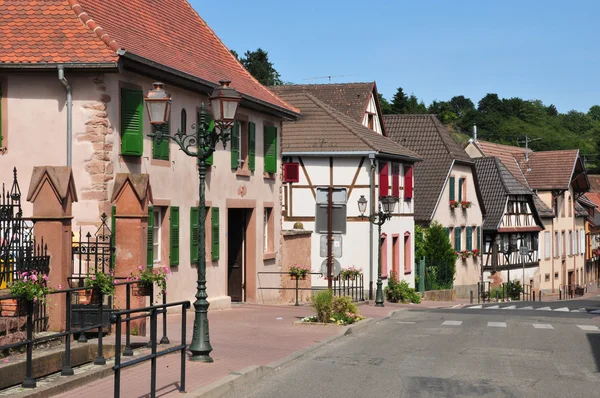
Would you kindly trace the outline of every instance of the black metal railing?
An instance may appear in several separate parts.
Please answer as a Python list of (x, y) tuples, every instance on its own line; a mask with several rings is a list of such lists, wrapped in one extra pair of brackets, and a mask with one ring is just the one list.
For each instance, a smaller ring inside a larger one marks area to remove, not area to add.
[(71, 279), (80, 280), (80, 287), (82, 279), (89, 274), (100, 272), (107, 273), (109, 270), (114, 268), (113, 259), (114, 261), (114, 245), (112, 233), (108, 225), (108, 217), (104, 212), (100, 217), (101, 224), (93, 235), (89, 232), (83, 236), (83, 231), (79, 227), (78, 239), (73, 239), (72, 246), (72, 275)]
[[(364, 275), (360, 274), (359, 276), (343, 276), (339, 275), (332, 280), (332, 291), (335, 296), (349, 296), (354, 302), (364, 301)], [(305, 287), (299, 287), (299, 280), (304, 279), (292, 276), (290, 277), (295, 279), (295, 287), (258, 287), (259, 290), (295, 290), (295, 306), (299, 306), (299, 291), (303, 291), (307, 290), (312, 291), (318, 291), (328, 288), (324, 286), (312, 286), (307, 288)], [(290, 275), (289, 272), (265, 271), (261, 272), (257, 272), (257, 275), (266, 275), (270, 274), (281, 275)], [(322, 274), (318, 272), (310, 272), (305, 275), (315, 275), (322, 276)]]
[(576, 297), (581, 297), (586, 294), (588, 289), (587, 285), (571, 284), (566, 285), (559, 285), (559, 299), (572, 299)]
[[(110, 326), (110, 319), (104, 318), (105, 308), (102, 298), (97, 304), (91, 304), (90, 307), (96, 307), (97, 316), (94, 323), (85, 325), (84, 324), (74, 325), (72, 321), (73, 314), (78, 310), (72, 305), (76, 296), (93, 289), (86, 287), (74, 287), (70, 288), (52, 291), (47, 296), (66, 294), (65, 331), (50, 334), (35, 338), (34, 315), (34, 302), (24, 300), (17, 296), (0, 296), (0, 301), (11, 300), (18, 300), (27, 307), (26, 340), (14, 343), (0, 346), (0, 352), (2, 352), (26, 346), (26, 363), (25, 376), (21, 386), (25, 388), (36, 388), (36, 380), (32, 375), (33, 363), (33, 346), (43, 342), (65, 337), (64, 348), (64, 357), (61, 375), (70, 377), (74, 374), (71, 362), (71, 354), (72, 336), (79, 335), (77, 343), (88, 343), (86, 332), (94, 332), (97, 336), (97, 355), (93, 362), (96, 365), (102, 365), (106, 363), (103, 352), (103, 342), (104, 330)], [(151, 333), (150, 340), (146, 346), (150, 347), (157, 344), (170, 344), (167, 335), (167, 307), (172, 307), (180, 304), (166, 304), (166, 294), (163, 294), (163, 304), (153, 307), (161, 307), (166, 309), (162, 313), (163, 328), (160, 342), (156, 341), (156, 333)], [(116, 289), (123, 287), (126, 289), (126, 308), (120, 311), (121, 315), (143, 310), (138, 309), (130, 310), (132, 286), (141, 283), (137, 281), (128, 281), (124, 280), (115, 284)], [(133, 356), (133, 351), (131, 341), (131, 329), (130, 324), (133, 319), (129, 315), (124, 318), (119, 317), (119, 322), (124, 322), (126, 330), (123, 356)], [(121, 340), (121, 323), (117, 327), (117, 339)], [(115, 313), (115, 310), (108, 310), (108, 314)], [(151, 303), (154, 297), (151, 295)], [(97, 294), (102, 295), (97, 290)]]
[(517, 301), (535, 301), (535, 294), (531, 285), (522, 285), (514, 283), (503, 283), (495, 287), (491, 287), (491, 283), (486, 281), (487, 282), (478, 282), (478, 288), (477, 297), (478, 303), (495, 302), (508, 301), (506, 300)]
[[(137, 309), (126, 310), (115, 312), (111, 314), (111, 322), (116, 325), (115, 363), (113, 367), (114, 373), (114, 398), (120, 398), (121, 372), (122, 369), (150, 360), (151, 361), (150, 398), (156, 398), (156, 386), (157, 358), (175, 352), (180, 351), (181, 357), (180, 382), (179, 390), (184, 393), (185, 389), (186, 337), (186, 310), (190, 308), (190, 301), (183, 301), (174, 303), (158, 305)], [(121, 330), (122, 318), (125, 314), (127, 322), (128, 321), (150, 317), (150, 342), (151, 353), (121, 364)], [(181, 338), (181, 344), (157, 352), (157, 317), (160, 312), (165, 318), (168, 307), (176, 307), (180, 305), (182, 309)], [(131, 316), (137, 313), (142, 313), (141, 315)]]

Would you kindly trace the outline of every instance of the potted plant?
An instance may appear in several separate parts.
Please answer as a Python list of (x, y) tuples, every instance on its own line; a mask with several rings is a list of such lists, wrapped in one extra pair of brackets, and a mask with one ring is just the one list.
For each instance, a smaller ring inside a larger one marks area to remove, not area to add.
[(340, 277), (343, 279), (348, 279), (353, 280), (358, 277), (362, 274), (362, 268), (357, 268), (354, 266), (352, 266), (347, 269), (342, 269), (340, 272)]
[(464, 250), (459, 253), (459, 254), (462, 259), (465, 260), (470, 257), (471, 253), (471, 252), (467, 250)]
[(472, 202), (468, 201), (462, 201), (461, 204), (462, 208), (465, 209), (470, 208), (472, 206)]
[(458, 207), (459, 207), (459, 202), (455, 200), (450, 200), (449, 203), (450, 209), (452, 209), (452, 210)]
[(2, 316), (19, 316), (27, 314), (27, 307), (30, 302), (35, 302), (46, 303), (46, 296), (51, 290), (47, 285), (48, 276), (34, 271), (27, 271), (19, 273), (19, 279), (9, 284), (10, 295), (20, 297), (9, 303), (8, 300), (3, 300), (2, 311)]
[(168, 267), (156, 267), (156, 268), (139, 265), (136, 273), (132, 272), (126, 280), (133, 281), (139, 281), (139, 284), (133, 288), (133, 296), (150, 296), (152, 293), (152, 289), (155, 282), (158, 285), (159, 289), (158, 297), (162, 294), (166, 294), (168, 275), (172, 274)]
[(289, 268), (288, 272), (291, 277), (295, 277), (297, 279), (305, 279), (307, 274), (311, 271), (310, 270), (307, 266), (299, 265), (293, 265)]
[(99, 305), (102, 301), (102, 297), (105, 295), (113, 295), (115, 291), (115, 283), (118, 283), (114, 278), (114, 271), (110, 270), (108, 274), (97, 270), (95, 273), (87, 275), (84, 282), (84, 286), (88, 288), (85, 293), (88, 303), (94, 305)]
[(479, 250), (475, 249), (474, 248), (471, 252), (471, 256), (472, 254), (473, 258), (475, 258), (479, 257)]

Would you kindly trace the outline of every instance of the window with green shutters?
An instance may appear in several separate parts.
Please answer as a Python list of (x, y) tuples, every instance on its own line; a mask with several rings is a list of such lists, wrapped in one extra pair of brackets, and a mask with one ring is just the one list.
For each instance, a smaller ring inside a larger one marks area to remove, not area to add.
[(464, 178), (459, 178), (458, 183), (458, 201), (461, 202), (463, 201), (463, 187), (465, 180)]
[(199, 249), (198, 242), (198, 236), (199, 232), (198, 227), (198, 215), (199, 207), (192, 207), (190, 210), (190, 262), (193, 264), (198, 262)]
[(461, 233), (462, 235), (461, 227), (455, 227), (454, 232), (454, 237), (455, 243), (454, 241), (455, 250), (456, 252), (460, 252), (462, 250), (461, 239)]
[(179, 207), (171, 206), (170, 211), (170, 266), (179, 266), (179, 225)]
[(473, 228), (469, 226), (467, 227), (466, 228), (466, 250), (471, 251), (473, 250), (472, 239), (473, 241)]
[[(170, 149), (169, 140), (165, 139), (161, 140), (160, 145), (154, 138), (152, 141), (152, 153), (154, 159), (165, 160), (169, 160), (169, 155)], [(164, 123), (166, 124), (161, 125), (160, 129), (164, 135), (170, 135), (170, 130), (169, 123)]]
[(122, 155), (138, 156), (143, 156), (143, 92), (140, 90), (136, 90), (121, 88), (121, 95), (121, 152)]
[[(205, 116), (206, 121), (207, 121), (209, 126), (208, 129), (209, 132), (213, 132), (215, 127), (215, 125), (214, 121), (210, 112), (207, 112)], [(213, 164), (213, 160), (214, 152), (211, 156), (206, 159), (205, 163), (208, 165), (212, 165)], [(197, 112), (197, 124), (199, 123), (200, 119), (200, 112)]]
[(445, 228), (447, 232), (448, 236), (449, 241), (451, 239), (451, 235), (452, 229), (450, 228)]
[(231, 146), (231, 169), (238, 169), (239, 165), (240, 153), (240, 125), (236, 119), (231, 130), (231, 143), (230, 148)]
[(254, 122), (249, 122), (248, 125), (248, 167), (250, 171), (255, 171), (256, 137), (256, 126)]
[(451, 201), (455, 200), (455, 177), (450, 177), (449, 180), (449, 200)]
[(277, 173), (277, 128), (270, 126), (264, 126), (264, 171), (268, 173)]
[(481, 244), (482, 240), (481, 231), (481, 227), (477, 227), (477, 250), (480, 251), (481, 251)]
[(214, 207), (210, 210), (212, 211), (211, 216), (211, 248), (212, 260), (219, 260), (220, 251), (219, 230), (219, 208)]
[(111, 209), (111, 251), (112, 249), (111, 256), (111, 265), (113, 269), (116, 265), (116, 211), (116, 206), (113, 205)]
[(148, 224), (147, 229), (148, 233), (147, 246), (147, 266), (153, 266), (154, 256), (154, 251), (153, 253), (154, 245), (154, 207), (149, 205), (148, 210)]

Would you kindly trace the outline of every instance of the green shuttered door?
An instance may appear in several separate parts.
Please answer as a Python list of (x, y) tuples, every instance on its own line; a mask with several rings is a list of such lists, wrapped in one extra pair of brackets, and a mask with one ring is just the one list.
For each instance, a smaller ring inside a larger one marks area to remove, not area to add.
[(172, 206), (170, 210), (170, 266), (178, 266), (179, 264), (179, 207)]
[(143, 152), (143, 94), (141, 90), (122, 89), (121, 90), (121, 155), (142, 156)]

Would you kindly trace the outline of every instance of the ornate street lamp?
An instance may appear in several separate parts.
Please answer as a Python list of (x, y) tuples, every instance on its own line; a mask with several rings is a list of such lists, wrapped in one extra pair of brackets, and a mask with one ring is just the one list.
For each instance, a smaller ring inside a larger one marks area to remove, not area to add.
[(178, 130), (174, 136), (164, 134), (160, 128), (162, 124), (168, 122), (171, 104), (171, 97), (163, 88), (163, 83), (154, 83), (145, 100), (150, 120), (154, 130), (148, 135), (159, 143), (166, 138), (175, 141), (185, 154), (198, 160), (199, 178), (198, 243), (197, 284), (196, 300), (194, 303), (195, 315), (192, 341), (189, 348), (192, 353), (191, 360), (205, 362), (214, 362), (209, 353), (213, 350), (210, 343), (208, 319), (207, 315), (209, 304), (206, 291), (206, 265), (205, 244), (206, 236), (204, 220), (205, 216), (205, 184), (207, 168), (206, 161), (213, 153), (218, 142), (222, 142), (224, 149), (230, 137), (229, 130), (233, 124), (238, 105), (241, 97), (237, 91), (229, 87), (230, 81), (224, 80), (219, 82), (220, 86), (215, 88), (210, 97), (211, 109), (215, 126), (215, 130), (210, 130), (204, 103), (200, 107), (198, 125), (192, 125), (192, 130), (189, 134)]
[[(391, 219), (397, 200), (397, 199), (390, 196), (380, 197), (379, 202), (379, 209), (376, 213), (369, 215), (369, 221), (378, 227), (378, 237), (381, 238), (381, 227), (387, 220)], [(382, 286), (382, 274), (381, 251), (381, 244), (379, 244), (378, 255), (378, 274), (375, 304), (376, 307), (384, 307), (384, 302)], [(358, 207), (362, 217), (363, 217), (367, 207), (367, 200), (362, 194), (358, 201)]]

